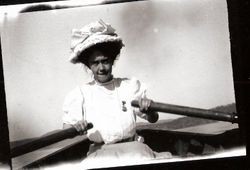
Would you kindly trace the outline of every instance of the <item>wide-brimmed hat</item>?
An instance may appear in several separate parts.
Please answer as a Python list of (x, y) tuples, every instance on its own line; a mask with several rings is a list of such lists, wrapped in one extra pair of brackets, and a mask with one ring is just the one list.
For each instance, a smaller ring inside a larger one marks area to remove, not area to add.
[(121, 48), (125, 45), (123, 45), (121, 37), (120, 37), (115, 33), (115, 29), (111, 27), (112, 26), (106, 23), (101, 20), (98, 21), (94, 22), (93, 22), (87, 25), (80, 29), (73, 29), (72, 31), (71, 50), (71, 54), (69, 60), (73, 63), (79, 63), (79, 57), (82, 52), (91, 47), (98, 44), (110, 42), (113, 42), (118, 44), (118, 48)]

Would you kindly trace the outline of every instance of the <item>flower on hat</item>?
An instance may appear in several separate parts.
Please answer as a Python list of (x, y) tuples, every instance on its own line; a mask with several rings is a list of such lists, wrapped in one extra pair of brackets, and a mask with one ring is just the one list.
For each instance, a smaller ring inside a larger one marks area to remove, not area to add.
[(73, 63), (77, 63), (79, 62), (79, 58), (78, 58), (81, 53), (87, 49), (97, 44), (109, 42), (115, 42), (120, 44), (121, 49), (123, 45), (122, 40), (115, 32), (115, 29), (111, 27), (112, 26), (106, 23), (101, 20), (99, 20), (99, 21), (91, 23), (87, 25), (80, 29), (73, 29), (72, 31), (71, 50), (70, 61)]

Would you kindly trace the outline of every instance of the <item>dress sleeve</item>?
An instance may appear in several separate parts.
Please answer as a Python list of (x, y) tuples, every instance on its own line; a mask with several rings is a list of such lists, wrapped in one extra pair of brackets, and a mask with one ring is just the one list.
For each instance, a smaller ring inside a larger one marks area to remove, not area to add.
[(84, 98), (81, 90), (80, 87), (78, 87), (76, 88), (66, 95), (63, 106), (63, 123), (68, 124), (72, 124), (78, 123), (76, 122), (83, 119), (83, 110)]

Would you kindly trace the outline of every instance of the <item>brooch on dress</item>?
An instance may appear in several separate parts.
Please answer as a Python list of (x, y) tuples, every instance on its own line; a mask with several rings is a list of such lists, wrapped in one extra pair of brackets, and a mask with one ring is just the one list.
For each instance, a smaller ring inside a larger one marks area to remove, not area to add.
[(122, 111), (126, 112), (127, 110), (126, 106), (124, 105), (126, 105), (126, 101), (122, 101)]

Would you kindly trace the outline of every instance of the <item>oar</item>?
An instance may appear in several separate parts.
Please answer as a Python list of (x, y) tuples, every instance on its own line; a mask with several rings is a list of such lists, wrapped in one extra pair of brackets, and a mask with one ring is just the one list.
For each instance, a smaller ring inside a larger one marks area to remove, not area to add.
[[(166, 113), (170, 113), (179, 115), (183, 115), (187, 116), (194, 117), (209, 119), (221, 121), (225, 121), (235, 123), (239, 122), (238, 121), (238, 117), (235, 113), (231, 114), (232, 113), (227, 113), (209, 110), (197, 108), (182, 106), (169, 104), (157, 102), (153, 102), (152, 100), (150, 107), (149, 105), (149, 111), (156, 111)], [(133, 100), (131, 103), (131, 105), (135, 107), (139, 107), (139, 103), (137, 100)]]
[[(18, 145), (19, 146), (13, 146), (11, 149), (11, 158), (16, 157), (41, 148), (69, 138), (72, 138), (79, 135), (79, 133), (74, 127), (70, 127), (70, 128), (60, 130), (56, 130), (55, 132), (50, 133), (50, 134), (39, 137), (26, 143)], [(93, 124), (89, 123), (88, 123), (86, 128), (87, 130), (93, 127)]]

